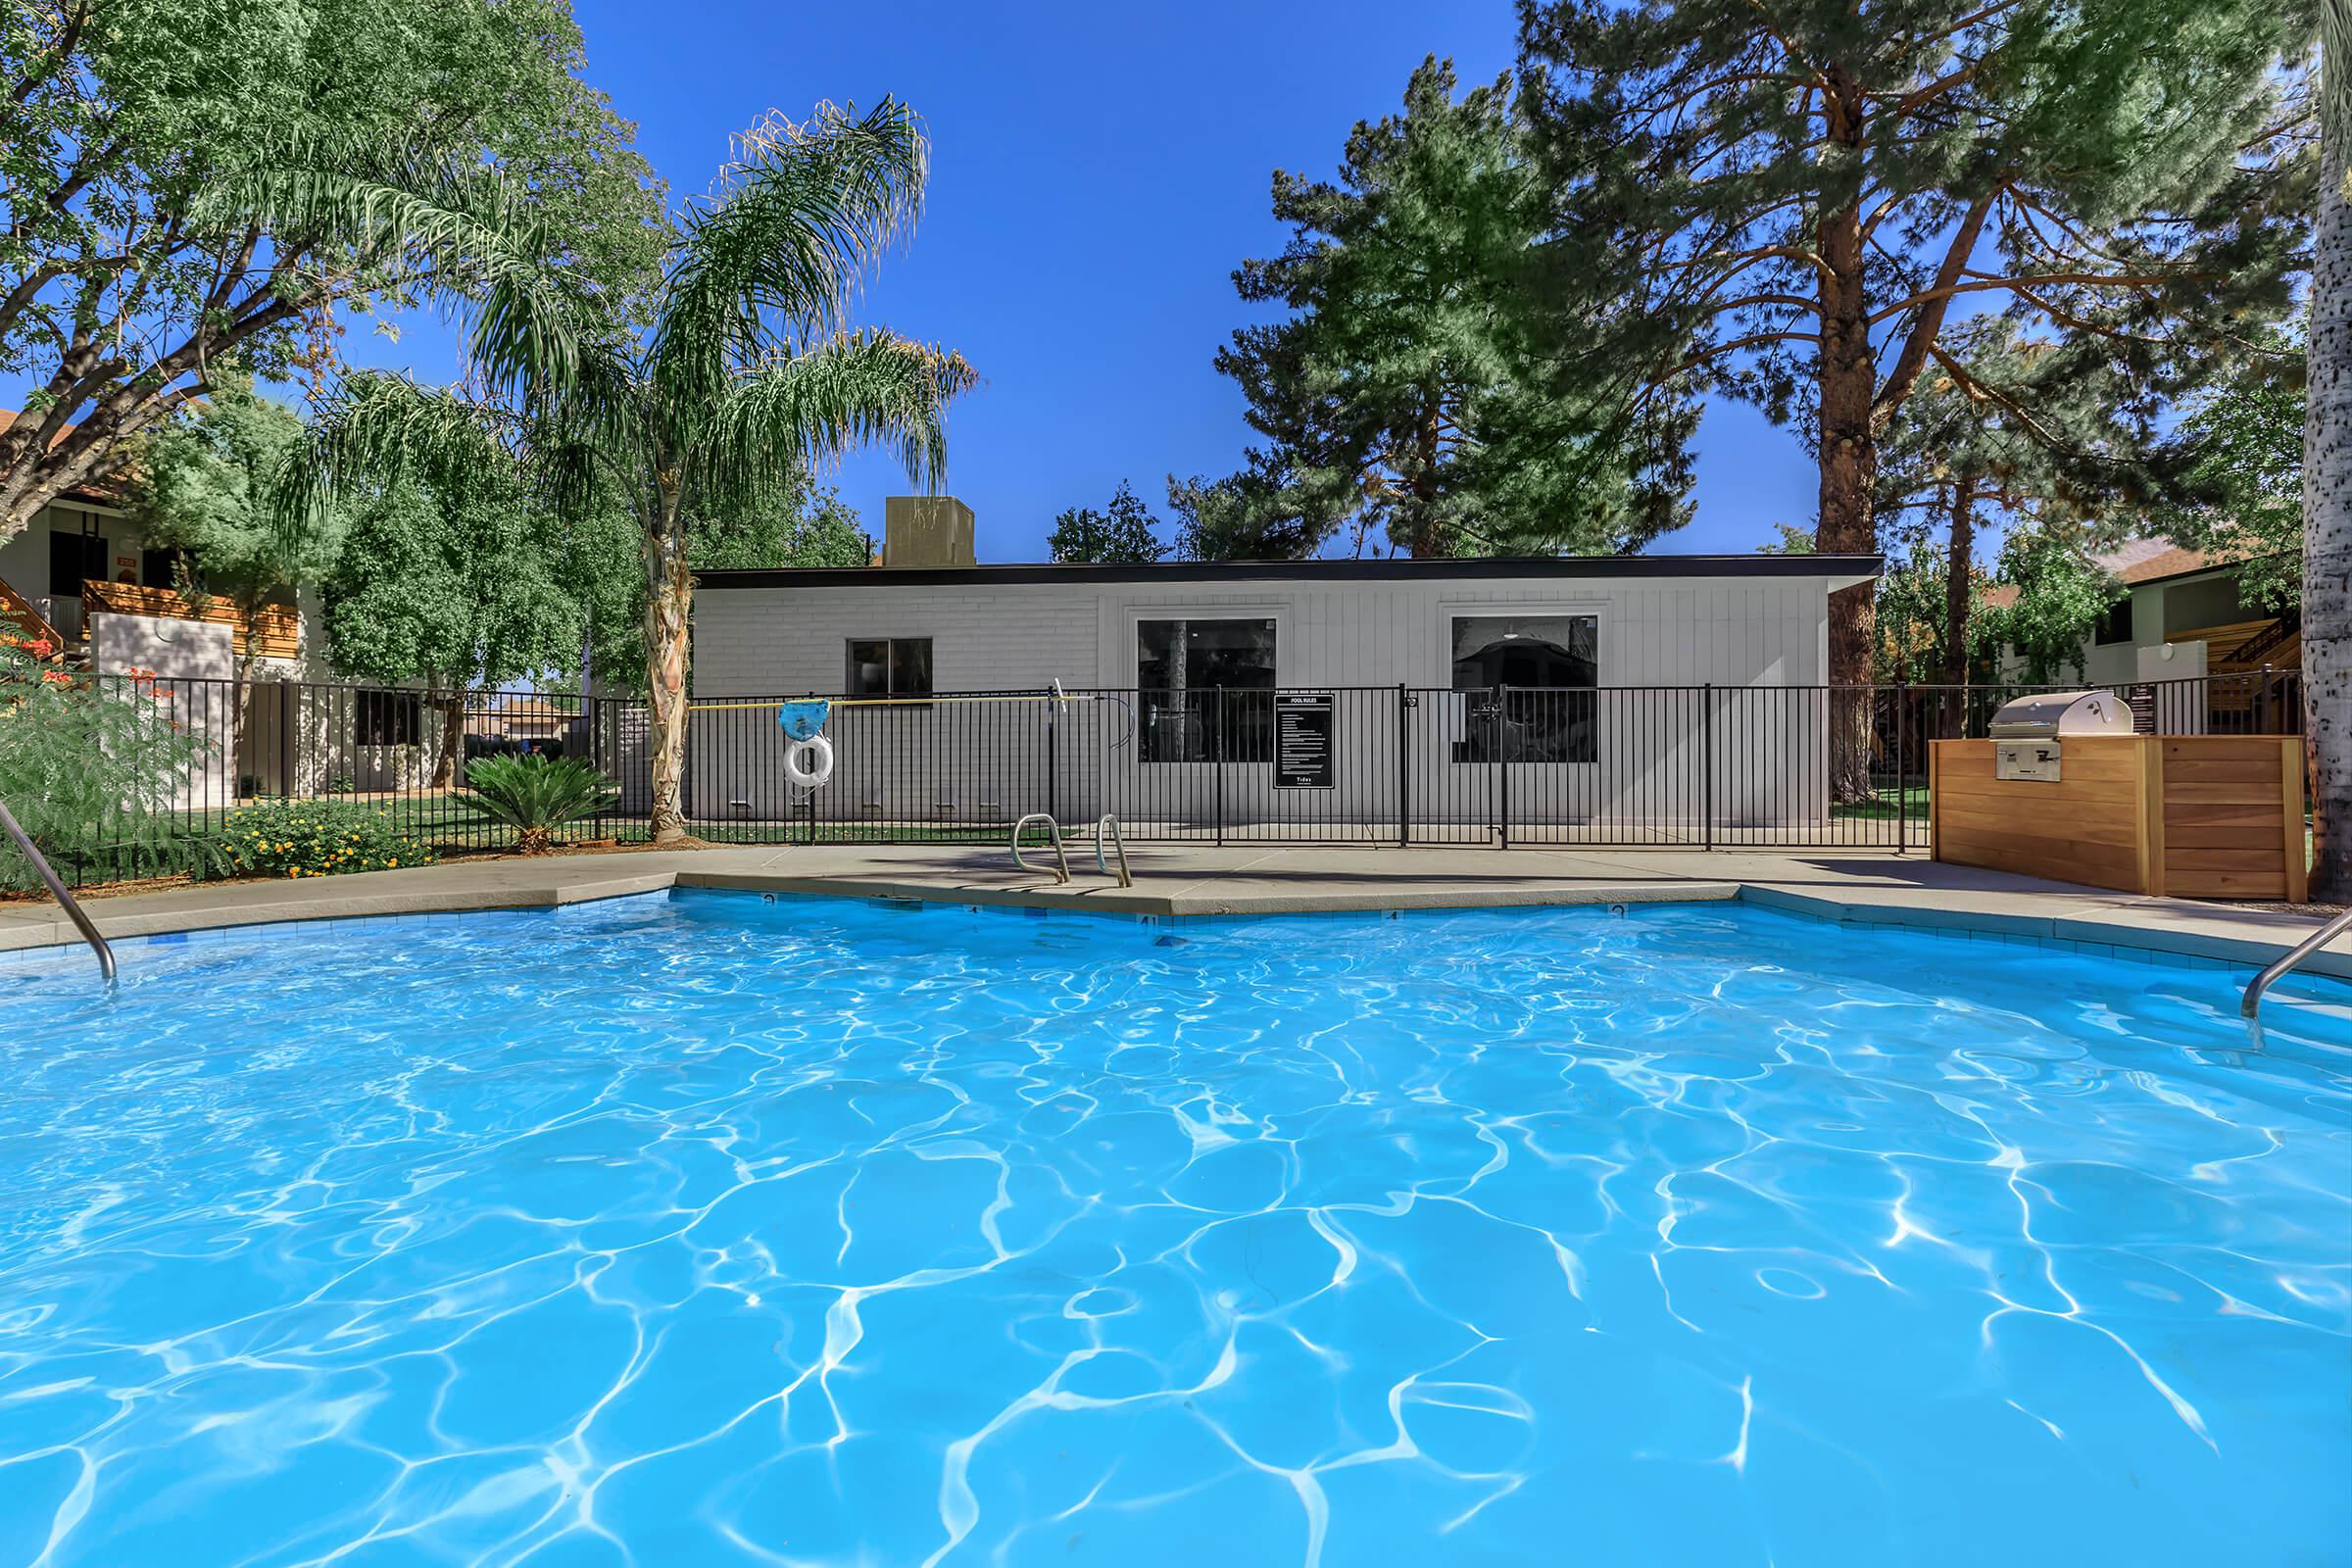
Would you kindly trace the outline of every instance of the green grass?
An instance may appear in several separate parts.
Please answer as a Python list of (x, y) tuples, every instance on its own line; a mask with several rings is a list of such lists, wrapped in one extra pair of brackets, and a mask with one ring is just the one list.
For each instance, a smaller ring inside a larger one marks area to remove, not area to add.
[(1832, 805), (1831, 813), (1834, 819), (1890, 820), (1899, 814), (1906, 820), (1925, 821), (1928, 809), (1929, 793), (1925, 783), (1904, 785), (1899, 792), (1890, 787), (1880, 787), (1876, 799), (1868, 802)]

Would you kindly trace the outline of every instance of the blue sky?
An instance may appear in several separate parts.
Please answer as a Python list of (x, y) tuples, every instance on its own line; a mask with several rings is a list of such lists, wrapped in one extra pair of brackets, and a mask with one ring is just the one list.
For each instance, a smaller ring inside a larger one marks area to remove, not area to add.
[[(1509, 0), (1202, 0), (1185, 5), (868, 3), (844, 7), (780, 6), (732, 0), (576, 0), (593, 79), (639, 127), (639, 144), (677, 194), (702, 190), (726, 153), (728, 135), (772, 107), (797, 116), (821, 98), (868, 103), (893, 91), (926, 117), (935, 144), (927, 212), (909, 247), (885, 262), (860, 308), (862, 319), (960, 349), (988, 379), (955, 414), (948, 488), (975, 508), (983, 560), (1039, 560), (1054, 514), (1071, 505), (1102, 505), (1122, 477), (1163, 514), (1165, 475), (1232, 472), (1249, 437), (1239, 391), (1211, 368), (1212, 354), (1245, 316), (1229, 276), (1243, 257), (1278, 251), (1286, 233), (1268, 213), (1269, 173), (1278, 167), (1328, 173), (1353, 122), (1390, 112), (1424, 54), (1451, 55), (1467, 82), (1509, 67), (1516, 30)], [(1810, 521), (1814, 479), (1798, 441), (1740, 408), (1715, 408), (1701, 429), (1695, 524), (1652, 547), (1660, 551), (1751, 550), (1778, 520)], [(426, 326), (392, 343), (354, 335), (350, 357), (441, 379), (454, 372), (447, 333)], [(906, 488), (897, 465), (878, 456), (852, 459), (832, 479), (878, 532), (883, 496)]]

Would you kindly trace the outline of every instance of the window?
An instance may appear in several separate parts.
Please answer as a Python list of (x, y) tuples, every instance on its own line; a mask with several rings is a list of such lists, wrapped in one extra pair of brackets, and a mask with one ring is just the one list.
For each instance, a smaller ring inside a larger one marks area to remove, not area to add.
[(1272, 757), (1273, 704), (1276, 670), (1276, 622), (1268, 617), (1139, 620), (1137, 634), (1143, 760), (1150, 762), (1270, 761)]
[(103, 537), (60, 529), (52, 529), (50, 535), (49, 595), (60, 598), (79, 599), (85, 579), (107, 580), (110, 557), (108, 543)]
[(933, 641), (929, 638), (852, 639), (848, 645), (846, 694), (852, 696), (930, 696), (933, 692)]
[(139, 579), (143, 586), (168, 589), (177, 586), (178, 570), (183, 552), (175, 547), (149, 547), (142, 550)]
[(1455, 761), (1593, 762), (1596, 752), (1597, 616), (1556, 614), (1509, 616), (1457, 616), (1451, 623), (1451, 685), (1466, 694), (1463, 728), (1452, 745)]
[(370, 746), (405, 746), (419, 744), (421, 729), (421, 702), (417, 693), (376, 690), (356, 693), (354, 729), (356, 744)]
[(2128, 593), (2100, 614), (2094, 634), (2095, 645), (2102, 646), (2132, 643), (2133, 639), (2132, 596)]

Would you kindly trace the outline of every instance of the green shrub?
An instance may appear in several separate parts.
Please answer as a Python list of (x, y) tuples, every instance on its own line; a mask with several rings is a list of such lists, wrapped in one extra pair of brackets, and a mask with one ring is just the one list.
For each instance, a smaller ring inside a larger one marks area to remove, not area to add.
[(388, 811), (346, 801), (320, 800), (265, 803), (230, 813), (224, 831), (225, 851), (235, 870), (243, 874), (294, 877), (327, 875), (427, 864), (438, 857), (430, 845), (404, 832)]
[[(208, 843), (189, 834), (182, 804), (212, 760), (206, 744), (174, 715), (180, 699), (144, 670), (114, 677), (71, 672), (46, 662), (51, 647), (10, 633), (0, 633), (0, 794), (35, 845), (66, 876), (98, 879), (207, 867)], [(0, 836), (0, 889), (36, 886), (32, 870), (4, 836)]]
[(618, 787), (585, 760), (531, 754), (484, 757), (467, 763), (466, 777), (481, 810), (516, 829), (516, 848), (525, 854), (544, 854), (553, 847), (555, 829), (612, 808), (618, 798)]

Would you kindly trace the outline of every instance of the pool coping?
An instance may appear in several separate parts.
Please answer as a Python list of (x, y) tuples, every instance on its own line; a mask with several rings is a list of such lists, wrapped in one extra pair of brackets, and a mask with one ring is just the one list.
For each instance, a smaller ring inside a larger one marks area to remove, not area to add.
[[(1354, 887), (1262, 887), (1247, 864), (1214, 874), (1153, 876), (1170, 891), (1146, 891), (1094, 881), (1062, 885), (977, 877), (955, 865), (885, 866), (858, 875), (811, 874), (783, 867), (773, 852), (751, 856), (688, 851), (424, 867), (304, 882), (228, 884), (91, 901), (87, 906), (110, 941), (255, 926), (487, 910), (545, 909), (681, 889), (894, 900), (1182, 921), (1285, 914), (1740, 902), (1833, 923), (1936, 932), (1978, 940), (2188, 966), (2259, 968), (2311, 930), (2310, 920), (2011, 878), (1966, 886), (1824, 884), (1821, 857), (1741, 857), (1723, 878), (1674, 873), (1627, 857), (1551, 857), (1545, 864), (1576, 864), (1576, 876), (1542, 869), (1461, 885), (1415, 887), (1366, 871)], [(0, 953), (69, 947), (80, 939), (53, 906), (0, 905)], [(2305, 966), (2312, 973), (2352, 980), (2352, 942), (2315, 953)]]

